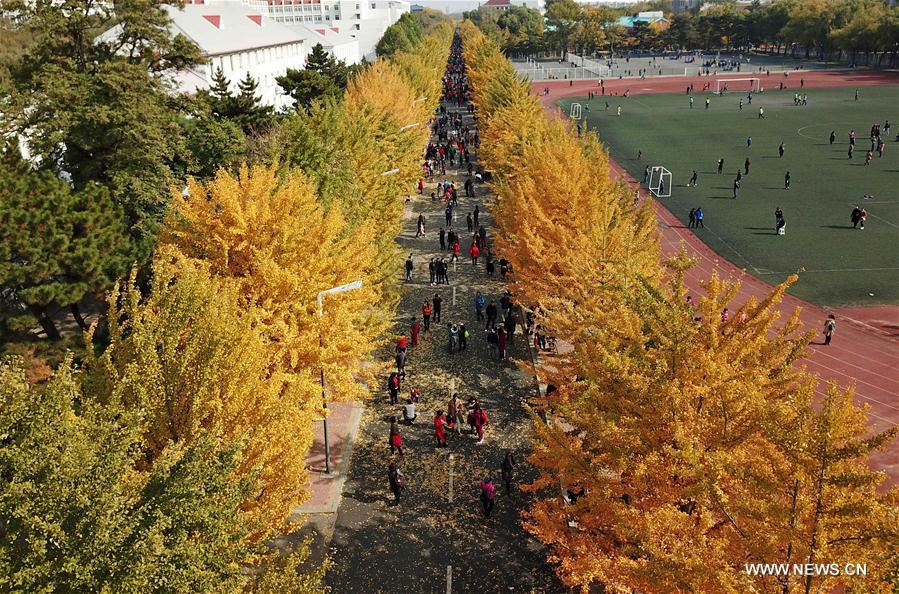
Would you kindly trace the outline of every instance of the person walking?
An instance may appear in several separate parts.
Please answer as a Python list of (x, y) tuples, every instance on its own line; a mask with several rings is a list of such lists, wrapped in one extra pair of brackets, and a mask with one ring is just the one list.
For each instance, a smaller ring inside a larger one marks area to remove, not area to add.
[(472, 243), (471, 248), (470, 246), (469, 254), (471, 258), (472, 265), (475, 266), (477, 265), (477, 261), (480, 254), (480, 252), (476, 244), (477, 243)]
[(725, 161), (724, 158), (720, 158), (717, 163), (717, 172), (718, 174), (722, 174), (724, 166)]
[(389, 444), (391, 455), (393, 455), (395, 451), (398, 451), (399, 455), (403, 457), (403, 438), (400, 429), (398, 425), (396, 416), (390, 416)]
[(390, 400), (390, 404), (398, 404), (398, 395), (400, 388), (400, 382), (399, 375), (395, 372), (391, 372), (388, 378), (387, 384)]
[(751, 149), (752, 144), (752, 140), (751, 136), (749, 137), (747, 137), (747, 141), (746, 141), (748, 150), (749, 149)]
[(418, 346), (418, 341), (420, 329), (420, 325), (416, 318), (413, 316), (411, 327), (411, 347), (415, 347)]
[(503, 325), (506, 333), (508, 344), (511, 346), (514, 342), (514, 336), (517, 323), (516, 318), (513, 312), (513, 308), (510, 308), (507, 312), (505, 316)]
[(511, 450), (506, 450), (503, 461), (501, 465), (501, 474), (507, 494), (511, 494), (514, 469), (516, 462), (513, 454)]
[(779, 146), (778, 151), (779, 157), (783, 158), (785, 151), (785, 145), (783, 141), (782, 141)]
[(453, 211), (453, 209), (451, 205), (447, 205), (445, 209), (445, 223), (447, 227), (449, 227), (451, 223)]
[(488, 475), (483, 478), (480, 482), (480, 498), (483, 508), (485, 519), (489, 519), (491, 513), (493, 509), (495, 501), (495, 485), (493, 484), (492, 477)]
[(739, 177), (734, 180), (733, 185), (733, 199), (737, 199), (740, 187), (740, 181)]
[(695, 208), (691, 208), (688, 215), (688, 228), (694, 228), (696, 224), (696, 216), (695, 214), (696, 210)]
[(405, 262), (405, 281), (412, 281), (413, 263), (413, 257), (411, 253)]
[(764, 113), (764, 109), (763, 107), (759, 107), (758, 114), (758, 119), (764, 119), (765, 117)]
[(824, 337), (824, 345), (827, 346), (831, 343), (832, 337), (835, 332), (836, 328), (835, 314), (830, 314), (825, 322), (823, 331)]
[(472, 213), (468, 213), (466, 217), (466, 221), (468, 233), (470, 234), (473, 232), (474, 228)]
[(446, 243), (445, 241), (446, 237), (446, 233), (443, 227), (441, 227), (439, 231), (439, 243), (441, 251), (446, 250)]
[(459, 328), (459, 352), (464, 352), (467, 348), (467, 341), (469, 336), (469, 332), (466, 328), (464, 323), (460, 323)]
[(405, 349), (397, 349), (395, 355), (395, 361), (397, 369), (397, 373), (400, 378), (405, 378), (405, 373), (406, 353)]
[(787, 171), (785, 175), (784, 182), (785, 190), (790, 188), (791, 179), (791, 175), (789, 171)]
[(461, 250), (458, 238), (456, 238), (452, 246), (452, 255), (450, 261), (459, 261), (459, 255)]
[(499, 360), (504, 360), (506, 357), (506, 333), (503, 327), (501, 325), (497, 330), (498, 357)]
[(476, 313), (476, 319), (479, 321), (483, 320), (484, 316), (484, 309), (486, 301), (480, 291), (477, 291), (474, 301), (475, 305)]
[(488, 304), (486, 308), (486, 328), (489, 329), (495, 328), (496, 324), (497, 317), (498, 311), (495, 303), (492, 299)]
[(689, 187), (697, 187), (698, 175), (696, 170), (692, 170), (692, 175), (687, 185)]
[(442, 299), (438, 293), (435, 293), (434, 297), (432, 301), (433, 307), (433, 322), (437, 323), (441, 322)]
[(422, 304), (422, 309), (424, 332), (428, 332), (430, 328), (430, 320), (432, 309), (430, 302), (427, 300)]
[(749, 158), (747, 157), (744, 163), (745, 175), (749, 176), (748, 175), (750, 168), (751, 162)]
[(783, 213), (782, 209), (778, 206), (775, 210), (774, 212), (775, 220), (775, 230), (778, 231), (780, 222), (783, 218)]
[(458, 394), (454, 392), (448, 403), (447, 412), (448, 410), (448, 427), (456, 429), (457, 434), (461, 434), (461, 429), (464, 419), (464, 406), (462, 402), (458, 397)]
[(482, 444), (484, 441), (484, 430), (488, 422), (488, 417), (486, 413), (477, 402), (474, 407), (474, 427), (478, 437), (478, 444)]
[(473, 226), (474, 228), (478, 228), (480, 227), (479, 222), (479, 216), (480, 212), (479, 209), (479, 205), (475, 205), (474, 211), (473, 214)]
[(830, 134), (829, 141), (830, 145), (833, 145), (836, 139), (836, 136), (835, 131), (832, 130)]
[(704, 224), (703, 221), (704, 217), (704, 213), (702, 211), (701, 207), (696, 209), (695, 213), (696, 221), (696, 227), (700, 227), (704, 228)]
[(395, 462), (390, 462), (388, 466), (388, 474), (390, 489), (394, 496), (394, 501), (393, 505), (399, 505), (402, 492), (405, 490), (406, 486), (405, 478), (399, 470)]
[(446, 434), (445, 432), (447, 424), (447, 420), (442, 410), (438, 410), (435, 415), (434, 420), (434, 432), (436, 443), (436, 447), (446, 447)]

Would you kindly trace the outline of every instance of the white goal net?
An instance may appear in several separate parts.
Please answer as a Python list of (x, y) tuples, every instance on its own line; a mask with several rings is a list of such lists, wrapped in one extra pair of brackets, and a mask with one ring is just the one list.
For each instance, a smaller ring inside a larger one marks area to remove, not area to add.
[(716, 79), (715, 94), (720, 95), (727, 92), (748, 92), (746, 91), (760, 92), (760, 78), (753, 77), (741, 78)]
[(649, 189), (652, 194), (658, 198), (665, 198), (671, 196), (672, 178), (671, 172), (662, 166), (655, 166), (651, 168), (649, 183)]
[(575, 120), (580, 120), (582, 117), (582, 105), (579, 103), (572, 103), (570, 106), (570, 111), (569, 115), (570, 119)]

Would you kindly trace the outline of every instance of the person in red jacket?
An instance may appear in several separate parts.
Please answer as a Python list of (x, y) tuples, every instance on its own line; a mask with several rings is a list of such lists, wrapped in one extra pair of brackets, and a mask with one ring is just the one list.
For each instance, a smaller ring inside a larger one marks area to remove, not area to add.
[(469, 252), (473, 266), (477, 266), (477, 261), (480, 254), (480, 251), (475, 243), (472, 243)]
[(482, 444), (484, 441), (484, 429), (488, 422), (488, 418), (486, 413), (480, 406), (480, 404), (476, 404), (474, 411), (474, 424), (478, 437), (478, 444)]
[(447, 424), (446, 418), (442, 410), (438, 410), (435, 415), (434, 420), (434, 428), (436, 443), (437, 441), (436, 447), (446, 447), (446, 437), (445, 428)]
[(426, 300), (422, 306), (423, 322), (424, 328), (424, 332), (428, 332), (430, 325), (430, 318), (432, 310), (430, 302)]
[(411, 333), (411, 346), (414, 347), (418, 346), (418, 339), (419, 335), (420, 327), (419, 323), (415, 317), (412, 318)]
[(400, 455), (403, 456), (403, 440), (402, 435), (398, 426), (396, 416), (391, 416), (390, 421), (391, 423), (389, 437), (389, 442), (391, 453), (392, 455), (396, 449)]
[(453, 244), (452, 249), (453, 254), (450, 261), (458, 261), (461, 248), (460, 247), (458, 239), (456, 239)]
[(418, 181), (418, 190), (420, 195), (423, 194), (424, 186), (423, 178), (422, 180), (421, 177)]

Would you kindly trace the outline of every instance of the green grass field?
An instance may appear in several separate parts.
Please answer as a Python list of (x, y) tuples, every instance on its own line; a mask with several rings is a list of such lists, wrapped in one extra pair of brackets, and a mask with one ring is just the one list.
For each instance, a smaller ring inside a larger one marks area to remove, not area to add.
[[(861, 88), (859, 102), (855, 102), (852, 88), (808, 89), (809, 106), (794, 107), (792, 90), (755, 93), (751, 107), (744, 93), (733, 90), (722, 98), (711, 94), (711, 108), (704, 109), (706, 94), (698, 93), (692, 110), (685, 94), (632, 95), (628, 98), (566, 99), (558, 103), (567, 113), (573, 100), (590, 107), (585, 114), (589, 129), (597, 130), (614, 158), (640, 181), (646, 165), (663, 165), (673, 173), (672, 197), (660, 200), (686, 225), (689, 209), (700, 206), (705, 214), (705, 227), (695, 233), (716, 252), (766, 282), (777, 283), (793, 272), (805, 270), (791, 292), (809, 301), (826, 306), (899, 304), (899, 141), (899, 86)], [(875, 154), (870, 166), (864, 165), (871, 126), (889, 120), (893, 127), (882, 159)], [(865, 231), (852, 229), (849, 219), (853, 204), (864, 204), (869, 214)], [(748, 155), (751, 161), (750, 174), (742, 179), (738, 200), (732, 198), (733, 181)], [(783, 208), (787, 235), (779, 237), (774, 230), (774, 209), (779, 206)], [(849, 129), (856, 129), (857, 139), (852, 161), (847, 157)], [(685, 187), (694, 168), (698, 173), (698, 188)], [(724, 174), (717, 175), (717, 159), (725, 158)], [(791, 171), (791, 189), (784, 190), (784, 175)], [(778, 157), (778, 145), (785, 142), (785, 157)], [(832, 147), (828, 140), (832, 129), (838, 137)], [(766, 119), (758, 119), (758, 107), (764, 107)], [(744, 97), (744, 111), (738, 111), (739, 97)], [(616, 106), (622, 105), (622, 117), (616, 117)], [(864, 194), (874, 195), (874, 200), (862, 200)], [(752, 137), (752, 148), (746, 148), (748, 136)], [(636, 159), (642, 149), (643, 160)]]

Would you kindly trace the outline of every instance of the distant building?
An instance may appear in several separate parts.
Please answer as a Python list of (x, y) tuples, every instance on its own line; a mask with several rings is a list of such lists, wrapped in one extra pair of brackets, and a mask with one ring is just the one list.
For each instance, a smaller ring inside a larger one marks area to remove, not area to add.
[(701, 0), (672, 0), (672, 8), (674, 13), (678, 14), (699, 9), (701, 4)]
[(510, 0), (489, 0), (479, 8), (486, 13), (498, 14), (502, 12), (507, 11), (512, 7)]
[(542, 6), (540, 0), (489, 0), (479, 6), (479, 10), (489, 14), (499, 15), (503, 12), (510, 10), (514, 6), (521, 6), (537, 10), (541, 10)]
[(639, 23), (641, 23), (658, 28), (665, 28), (671, 23), (664, 16), (663, 11), (645, 11), (638, 12), (636, 16), (628, 16), (620, 17), (616, 22), (616, 24), (627, 29), (633, 29)]
[[(237, 2), (224, 2), (216, 4), (201, 4), (185, 5), (183, 9), (169, 5), (163, 5), (172, 21), (171, 28), (172, 34), (182, 34), (196, 44), (205, 58), (204, 62), (175, 73), (171, 81), (179, 91), (189, 93), (210, 87), (216, 70), (220, 68), (236, 92), (239, 81), (249, 74), (257, 81), (257, 94), (265, 104), (281, 107), (289, 103), (290, 98), (282, 94), (275, 79), (289, 68), (302, 68), (311, 47), (307, 42), (308, 32), (295, 31)], [(121, 26), (117, 25), (100, 37), (119, 35)]]
[(243, 5), (279, 23), (289, 25), (303, 25), (311, 29), (320, 29), (335, 30), (350, 39), (354, 39), (358, 42), (359, 56), (350, 61), (354, 63), (359, 61), (363, 58), (374, 59), (376, 46), (387, 27), (398, 21), (401, 15), (410, 11), (410, 4), (404, 0), (185, 0), (187, 5), (221, 6), (231, 4)]

